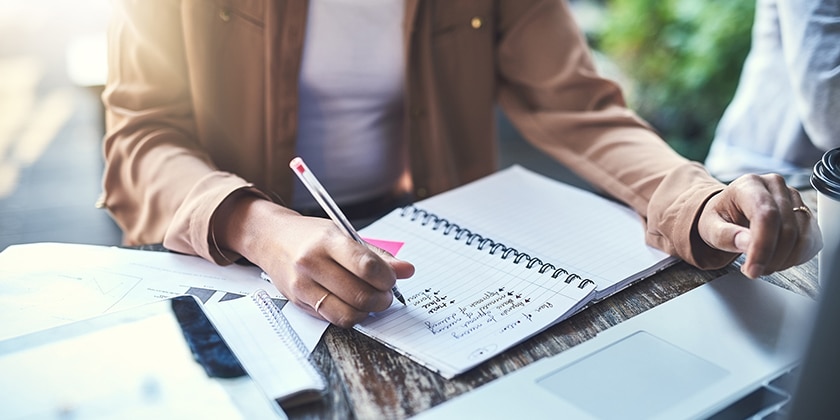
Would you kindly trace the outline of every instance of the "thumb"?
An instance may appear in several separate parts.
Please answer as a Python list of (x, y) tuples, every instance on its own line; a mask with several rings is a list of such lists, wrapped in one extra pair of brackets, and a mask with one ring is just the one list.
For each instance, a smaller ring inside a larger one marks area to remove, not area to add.
[(751, 235), (748, 228), (726, 221), (721, 218), (716, 218), (715, 222), (703, 224), (699, 232), (701, 237), (707, 244), (713, 248), (728, 252), (737, 253), (746, 253), (751, 242)]
[(734, 238), (734, 244), (736, 248), (736, 252), (746, 253), (749, 246), (751, 242), (751, 235), (749, 230), (739, 226)]
[[(748, 228), (721, 220), (719, 223), (712, 224), (718, 226), (715, 232), (711, 232), (711, 236), (714, 240), (709, 240), (700, 233), (708, 245), (717, 249), (729, 252), (746, 254), (752, 241), (751, 233)], [(763, 267), (757, 266), (748, 259), (742, 266), (741, 271), (749, 278), (756, 278), (763, 273)]]
[(388, 264), (389, 264), (394, 271), (397, 279), (402, 279), (410, 277), (414, 274), (415, 268), (412, 263), (397, 258), (388, 252), (378, 247), (369, 244), (369, 248), (375, 252)]

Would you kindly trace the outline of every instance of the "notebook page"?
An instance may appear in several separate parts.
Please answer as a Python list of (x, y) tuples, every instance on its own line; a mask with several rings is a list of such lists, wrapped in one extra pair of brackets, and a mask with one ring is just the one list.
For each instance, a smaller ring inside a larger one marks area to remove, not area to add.
[(478, 250), (476, 241), (468, 246), (466, 237), (457, 238), (453, 231), (449, 234), (406, 216), (398, 209), (362, 230), (363, 236), (404, 243), (397, 256), (413, 263), (416, 269), (415, 275), (409, 279), (399, 281), (398, 286), (406, 300), (406, 306), (396, 302), (386, 311), (374, 314), (355, 328), (448, 378), (474, 366), (548, 327), (567, 314), (575, 312), (595, 288), (591, 282), (582, 286), (579, 279), (565, 283), (566, 276), (554, 279), (552, 269), (540, 274), (539, 265), (528, 268), (526, 262), (515, 263), (513, 258), (503, 259), (500, 253), (490, 254), (489, 249)]
[(646, 245), (642, 223), (638, 215), (631, 209), (590, 192), (567, 185), (517, 166), (513, 166), (474, 182), (419, 202), (416, 206), (514, 248), (592, 280), (597, 284), (597, 299), (607, 296), (627, 283), (648, 275), (677, 261), (677, 259)]

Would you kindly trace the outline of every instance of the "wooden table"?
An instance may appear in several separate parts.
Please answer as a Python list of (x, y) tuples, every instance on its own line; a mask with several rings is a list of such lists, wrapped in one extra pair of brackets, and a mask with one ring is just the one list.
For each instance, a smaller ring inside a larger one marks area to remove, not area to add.
[[(328, 380), (329, 392), (323, 401), (288, 410), (287, 414), (293, 419), (364, 419), (407, 418), (545, 357), (552, 356), (594, 337), (597, 333), (720, 276), (738, 270), (743, 261), (743, 257), (721, 270), (702, 271), (683, 263), (679, 263), (600, 302), (495, 357), (466, 373), (451, 380), (447, 380), (356, 331), (330, 326), (313, 354)], [(817, 257), (804, 264), (761, 279), (814, 298), (817, 293)], [(803, 196), (812, 209), (816, 208), (813, 191), (806, 191)]]

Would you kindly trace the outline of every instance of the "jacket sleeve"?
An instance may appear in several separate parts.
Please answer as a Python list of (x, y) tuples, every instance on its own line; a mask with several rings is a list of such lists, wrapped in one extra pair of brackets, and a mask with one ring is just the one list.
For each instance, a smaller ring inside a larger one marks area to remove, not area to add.
[(705, 202), (724, 187), (699, 164), (688, 161), (676, 153), (642, 120), (626, 107), (620, 88), (597, 73), (588, 47), (565, 2), (557, 0), (499, 2), (505, 9), (500, 14), (497, 64), (500, 80), (499, 101), (511, 121), (531, 143), (567, 166), (599, 189), (632, 207), (643, 219), (646, 229), (646, 242), (703, 269), (722, 267), (738, 256), (712, 249), (696, 235), (696, 221)]
[(115, 1), (109, 32), (108, 78), (103, 96), (106, 112), (106, 130), (104, 142), (105, 170), (103, 178), (104, 204), (123, 231), (125, 244), (162, 243), (168, 248), (178, 252), (199, 255), (219, 264), (238, 257), (224, 254), (212, 243), (210, 225), (214, 212), (224, 199), (237, 190), (252, 189), (252, 185), (235, 175), (218, 170), (197, 141), (181, 25), (180, 2), (157, 0), (138, 1)]

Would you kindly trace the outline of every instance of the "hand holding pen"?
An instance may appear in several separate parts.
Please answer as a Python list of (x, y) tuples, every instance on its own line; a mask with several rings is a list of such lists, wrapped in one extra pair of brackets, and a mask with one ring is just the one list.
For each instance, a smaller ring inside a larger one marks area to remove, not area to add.
[[(317, 179), (312, 173), (301, 158), (297, 157), (290, 162), (290, 166), (319, 204), (337, 226), (351, 238), (358, 243), (369, 248), (369, 246), (359, 235), (334, 201)], [(325, 301), (331, 294), (326, 292), (314, 305), (314, 310), (320, 314)], [(405, 300), (395, 285), (393, 286), (392, 291), (396, 299), (405, 305)]]

